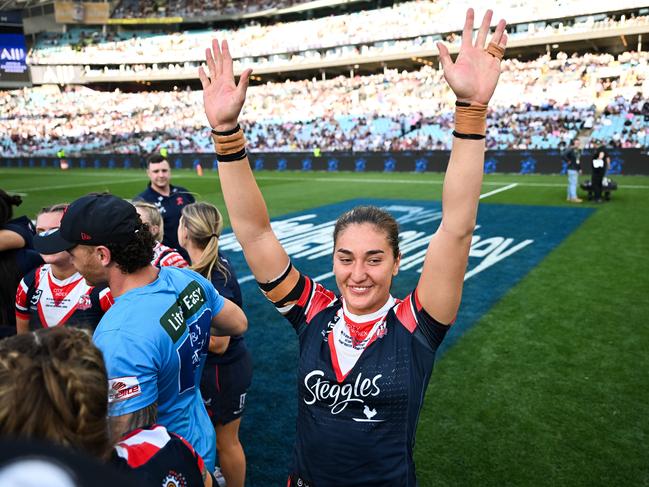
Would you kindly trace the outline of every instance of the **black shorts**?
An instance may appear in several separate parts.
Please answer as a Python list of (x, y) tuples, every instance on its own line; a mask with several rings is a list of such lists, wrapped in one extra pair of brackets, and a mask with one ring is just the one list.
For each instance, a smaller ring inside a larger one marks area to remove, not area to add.
[(206, 363), (202, 373), (201, 386), (201, 393), (208, 413), (214, 426), (219, 423), (224, 425), (241, 417), (245, 408), (247, 391), (251, 384), (252, 374), (252, 362), (250, 353), (248, 350), (233, 362), (223, 365), (218, 365), (210, 362)]

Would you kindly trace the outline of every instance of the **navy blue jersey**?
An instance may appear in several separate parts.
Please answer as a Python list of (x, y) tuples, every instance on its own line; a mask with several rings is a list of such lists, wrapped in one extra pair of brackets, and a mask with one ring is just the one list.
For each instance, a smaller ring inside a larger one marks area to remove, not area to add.
[(267, 294), (293, 326), (299, 338), (298, 389), (298, 408), (296, 440), (289, 486), (306, 485), (313, 487), (344, 486), (416, 486), (413, 450), (418, 419), (427, 385), (432, 372), (435, 354), (448, 329), (429, 316), (418, 303), (415, 291), (403, 300), (390, 299), (381, 310), (366, 316), (355, 316), (348, 312), (342, 300), (306, 276), (300, 277), (290, 294), (294, 299), (288, 302), (282, 300), (283, 296)]
[(33, 238), (35, 234), (35, 228), (32, 222), (26, 216), (22, 216), (11, 220), (1, 227), (0, 229), (13, 231), (19, 235), (24, 239), (25, 243), (24, 247), (13, 251), (12, 256), (15, 260), (21, 277), (31, 270), (44, 263), (41, 257), (33, 248)]
[[(211, 278), (211, 282), (220, 295), (228, 299), (241, 308), (243, 308), (243, 300), (241, 290), (237, 280), (237, 276), (228, 259), (224, 255), (219, 252), (218, 258), (220, 263), (226, 270), (226, 276), (216, 267), (212, 270)], [(245, 343), (242, 335), (231, 336), (228, 347), (224, 353), (219, 355), (209, 352), (206, 364), (224, 365), (233, 362), (245, 354), (246, 350)]]
[(194, 198), (187, 189), (179, 186), (170, 185), (170, 192), (169, 196), (165, 196), (152, 189), (150, 182), (147, 189), (135, 197), (134, 200), (142, 200), (154, 204), (158, 209), (163, 217), (164, 227), (164, 237), (162, 243), (167, 246), (178, 250), (186, 259), (187, 256), (179, 244), (177, 234), (182, 208), (187, 205), (195, 202)]

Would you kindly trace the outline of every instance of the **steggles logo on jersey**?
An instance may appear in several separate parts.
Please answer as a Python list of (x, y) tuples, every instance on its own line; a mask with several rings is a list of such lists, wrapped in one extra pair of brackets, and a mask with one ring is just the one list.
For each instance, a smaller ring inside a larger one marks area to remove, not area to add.
[(379, 395), (381, 391), (378, 383), (383, 374), (378, 374), (372, 378), (364, 378), (360, 372), (353, 384), (348, 383), (344, 384), (332, 383), (327, 380), (321, 380), (325, 373), (320, 370), (314, 370), (304, 377), (304, 384), (309, 393), (303, 401), (308, 405), (312, 405), (319, 401), (324, 403), (329, 406), (331, 410), (331, 414), (336, 415), (345, 410), (350, 403), (359, 403), (367, 407), (364, 400), (369, 397), (375, 397)]

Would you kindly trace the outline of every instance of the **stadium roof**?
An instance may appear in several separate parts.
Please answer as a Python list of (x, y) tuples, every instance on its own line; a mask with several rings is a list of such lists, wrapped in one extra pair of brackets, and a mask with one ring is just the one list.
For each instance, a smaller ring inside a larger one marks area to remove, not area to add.
[(43, 5), (49, 3), (53, 3), (52, 0), (0, 0), (0, 11), (5, 10), (21, 10), (25, 8), (28, 8)]

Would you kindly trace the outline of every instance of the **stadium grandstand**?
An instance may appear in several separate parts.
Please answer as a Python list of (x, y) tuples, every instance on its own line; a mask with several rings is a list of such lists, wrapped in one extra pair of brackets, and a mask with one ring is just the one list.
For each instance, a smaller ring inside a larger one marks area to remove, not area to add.
[[(212, 151), (200, 108), (201, 97), (196, 74), (204, 56), (203, 48), (214, 38), (227, 38), (233, 47), (236, 73), (249, 66), (254, 70), (244, 120), (254, 149), (263, 152), (364, 151), (448, 150), (450, 146), (450, 93), (442, 81), (435, 41), (444, 40), (453, 52), (458, 48), (461, 14), (470, 3), (464, 1), (366, 2), (324, 1), (308, 2), (146, 1), (126, 0), (114, 3), (77, 3), (77, 11), (65, 2), (26, 2), (24, 11), (32, 86), (2, 93), (1, 145), (4, 156), (51, 155), (62, 148), (69, 156), (90, 153), (147, 153), (162, 147), (181, 153), (208, 153)], [(578, 136), (593, 147), (607, 140), (619, 148), (646, 148), (649, 144), (646, 121), (649, 116), (649, 55), (642, 48), (642, 36), (649, 34), (649, 9), (639, 0), (621, 0), (612, 11), (607, 2), (546, 0), (532, 3), (502, 0), (493, 7), (507, 11), (510, 35), (509, 58), (504, 65), (504, 80), (517, 82), (497, 91), (491, 106), (489, 149), (554, 149)], [(49, 28), (39, 31), (34, 26), (54, 18)], [(420, 102), (422, 95), (430, 99), (424, 108)], [(98, 22), (102, 9), (107, 18)], [(548, 88), (561, 85), (560, 93)]]

